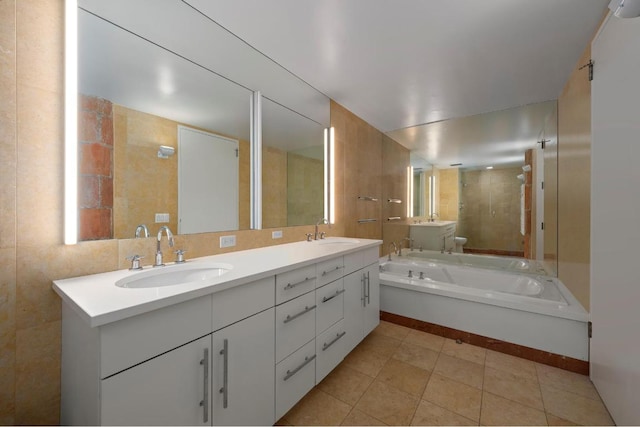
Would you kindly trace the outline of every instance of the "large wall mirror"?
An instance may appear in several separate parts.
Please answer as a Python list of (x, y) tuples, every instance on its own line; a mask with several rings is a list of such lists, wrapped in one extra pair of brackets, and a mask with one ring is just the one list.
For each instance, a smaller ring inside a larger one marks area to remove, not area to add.
[(313, 224), (323, 217), (324, 207), (323, 201), (324, 187), (324, 127), (318, 123), (266, 98), (262, 98), (262, 157), (263, 165), (262, 206), (263, 210), (262, 219), (264, 228)]
[[(287, 101), (294, 99), (296, 93), (306, 90), (296, 78), (238, 40), (194, 8), (180, 1), (163, 0), (164, 10), (158, 11), (155, 4), (144, 0), (107, 2), (87, 0), (79, 3), (78, 20), (79, 240), (134, 238), (138, 225), (145, 224), (153, 234), (162, 224), (181, 234), (247, 229), (251, 227), (250, 159), (251, 155), (251, 98), (254, 90), (281, 88)], [(314, 224), (323, 214), (323, 125), (271, 99), (262, 98), (263, 180), (263, 228)], [(189, 29), (169, 38), (172, 18), (179, 24), (194, 23)], [(317, 111), (324, 98), (315, 92), (311, 111)], [(207, 37), (207, 47), (196, 36)], [(221, 59), (219, 52), (226, 52), (228, 60)], [(289, 87), (282, 75), (293, 80)], [(326, 98), (327, 116), (330, 102)], [(227, 37), (211, 37), (213, 33)], [(238, 71), (236, 80), (232, 70)]]
[[(393, 132), (388, 135), (411, 148), (411, 165), (413, 169), (413, 218), (409, 218), (410, 223), (420, 221), (456, 221), (456, 235), (467, 238), (466, 247), (478, 253), (524, 256), (525, 242), (524, 220), (530, 220), (533, 245), (529, 257), (543, 261), (549, 273), (557, 274), (557, 110), (555, 100), (491, 113), (439, 122)], [(530, 181), (530, 205), (525, 206), (525, 180), (528, 172)], [(528, 208), (531, 217), (525, 216)], [(545, 141), (544, 151), (540, 141)], [(532, 170), (525, 167), (528, 162)]]

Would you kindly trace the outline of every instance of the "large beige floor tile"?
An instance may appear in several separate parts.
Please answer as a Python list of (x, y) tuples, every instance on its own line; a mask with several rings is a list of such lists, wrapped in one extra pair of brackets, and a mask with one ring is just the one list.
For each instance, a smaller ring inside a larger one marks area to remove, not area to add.
[(401, 341), (382, 334), (376, 333), (375, 332), (368, 335), (357, 347), (358, 348), (365, 351), (369, 351), (378, 353), (386, 357), (390, 357), (400, 345)]
[(544, 410), (540, 387), (537, 380), (532, 380), (524, 377), (520, 377), (509, 372), (487, 367), (485, 371), (483, 390), (539, 410)]
[(549, 413), (546, 413), (547, 421), (548, 425), (551, 426), (575, 426), (579, 424), (577, 424), (572, 422), (561, 418)]
[(359, 410), (354, 408), (348, 415), (343, 422), (342, 425), (347, 426), (382, 426), (387, 425), (379, 420)]
[(484, 366), (469, 361), (446, 355), (441, 353), (439, 357), (433, 372), (474, 387), (482, 389), (484, 373)]
[(600, 400), (596, 400), (585, 397), (550, 386), (542, 384), (541, 388), (544, 405), (546, 412), (566, 420), (583, 425), (614, 425), (613, 421), (604, 405)]
[(442, 348), (445, 340), (443, 337), (416, 330), (412, 330), (403, 341), (405, 342), (413, 344), (433, 350), (439, 352)]
[(446, 409), (429, 402), (422, 400), (419, 405), (412, 421), (410, 425), (419, 426), (467, 426), (478, 425), (478, 423), (464, 417)]
[(317, 388), (342, 401), (350, 405), (355, 405), (373, 381), (373, 378), (350, 368), (343, 364), (339, 364), (317, 387)]
[(600, 400), (600, 397), (588, 376), (583, 375), (542, 364), (535, 364), (539, 382), (550, 386), (596, 400)]
[(465, 343), (458, 344), (454, 339), (445, 339), (442, 351), (444, 354), (484, 365), (486, 356), (487, 350), (484, 348)]
[(324, 392), (314, 388), (283, 417), (287, 422), (296, 425), (340, 425), (352, 409), (351, 406), (331, 396)]
[(481, 425), (547, 425), (547, 420), (544, 412), (498, 396), (484, 391), (482, 399), (482, 409), (480, 421)]
[(357, 346), (352, 352), (348, 354), (342, 363), (349, 368), (369, 376), (375, 378), (385, 364), (389, 357), (373, 351), (367, 351)]
[(464, 384), (446, 377), (433, 373), (431, 376), (424, 393), (422, 399), (454, 412), (476, 422), (479, 421), (482, 393), (480, 389)]
[(396, 350), (392, 357), (397, 360), (399, 360), (425, 370), (431, 371), (435, 366), (439, 353), (430, 349), (406, 342), (403, 342)]
[(381, 321), (374, 331), (376, 333), (390, 337), (399, 340), (404, 340), (407, 336), (412, 330), (412, 329), (399, 325), (385, 321)]
[(377, 380), (384, 382), (386, 384), (417, 397), (422, 396), (430, 375), (430, 371), (425, 370), (395, 359), (391, 358), (387, 362), (377, 377)]
[(358, 403), (355, 408), (389, 425), (408, 425), (411, 421), (419, 401), (419, 399), (388, 385), (376, 380), (369, 388)]
[(533, 380), (537, 378), (535, 363), (531, 361), (491, 350), (487, 350), (485, 365), (492, 368), (509, 372), (515, 375), (528, 378)]

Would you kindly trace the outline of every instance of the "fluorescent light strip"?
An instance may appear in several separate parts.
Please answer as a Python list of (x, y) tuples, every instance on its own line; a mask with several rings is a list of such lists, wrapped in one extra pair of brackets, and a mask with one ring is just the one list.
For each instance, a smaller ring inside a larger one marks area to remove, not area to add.
[(325, 167), (324, 170), (325, 185), (324, 198), (325, 202), (324, 207), (324, 216), (330, 225), (335, 223), (335, 143), (335, 132), (333, 127), (325, 128), (324, 135)]
[(261, 139), (262, 135), (261, 131), (262, 127), (261, 122), (261, 93), (258, 91), (252, 93), (251, 100), (251, 151), (250, 160), (251, 168), (250, 172), (251, 190), (251, 229), (262, 229), (262, 141)]
[(77, 41), (78, 35), (77, 26), (77, 0), (65, 0), (65, 126), (64, 130), (65, 134), (64, 210), (64, 243), (68, 245), (76, 244), (78, 237), (78, 147), (77, 141), (78, 117), (78, 93), (77, 89), (78, 75), (78, 52)]
[(408, 166), (407, 169), (407, 210), (406, 214), (408, 218), (413, 217), (413, 179), (414, 169), (412, 166)]

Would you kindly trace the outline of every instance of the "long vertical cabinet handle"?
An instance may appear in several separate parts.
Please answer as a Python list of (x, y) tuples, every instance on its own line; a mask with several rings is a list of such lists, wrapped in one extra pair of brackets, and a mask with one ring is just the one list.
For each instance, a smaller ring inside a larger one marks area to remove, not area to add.
[(363, 307), (366, 307), (366, 277), (364, 273), (362, 273), (361, 284), (362, 282), (362, 297), (361, 299), (363, 303)]
[(200, 406), (203, 406), (203, 423), (208, 423), (209, 413), (209, 386), (209, 349), (205, 347), (204, 352), (204, 358), (199, 362), (204, 368), (204, 378), (203, 399), (200, 403)]
[(370, 304), (370, 273), (368, 270), (366, 274), (367, 282), (367, 294), (366, 292), (367, 303)]
[(223, 351), (222, 349), (219, 354), (224, 356), (223, 371), (223, 387), (218, 391), (223, 394), (223, 408), (227, 409), (228, 405), (228, 339), (224, 339)]

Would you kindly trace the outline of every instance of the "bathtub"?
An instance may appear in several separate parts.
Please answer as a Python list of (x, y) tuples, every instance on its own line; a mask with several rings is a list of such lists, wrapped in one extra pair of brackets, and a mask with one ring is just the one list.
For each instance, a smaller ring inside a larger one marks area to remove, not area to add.
[(421, 251), (417, 250), (403, 252), (403, 256), (413, 259), (440, 262), (450, 264), (472, 266), (521, 273), (525, 273), (547, 275), (548, 273), (545, 269), (543, 263), (535, 260), (530, 260), (521, 258), (502, 256), (480, 255), (457, 253), (444, 253), (437, 251), (425, 250)]
[(544, 351), (585, 361), (588, 361), (588, 314), (559, 279), (554, 277), (475, 267), (467, 265), (443, 263), (403, 256), (388, 261), (386, 257), (380, 259), (380, 274), (381, 310), (392, 313)]

